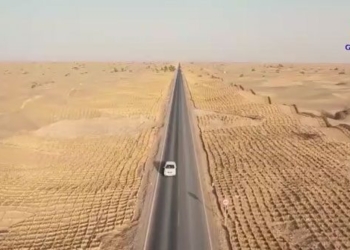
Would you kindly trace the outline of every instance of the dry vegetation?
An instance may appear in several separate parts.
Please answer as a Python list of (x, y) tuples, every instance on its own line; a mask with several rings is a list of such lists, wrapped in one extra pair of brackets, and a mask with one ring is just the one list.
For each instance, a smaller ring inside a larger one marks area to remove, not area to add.
[[(239, 70), (231, 65), (209, 65), (189, 64), (183, 66), (195, 107), (204, 148), (207, 154), (209, 175), (213, 186), (213, 194), (216, 198), (222, 230), (223, 239), (231, 249), (350, 249), (350, 132), (345, 125), (333, 128), (327, 126), (327, 119), (310, 114), (301, 114), (292, 106), (273, 103), (275, 99), (256, 95), (251, 91), (247, 91), (234, 83), (252, 87), (254, 80), (238, 83), (238, 79), (247, 77), (248, 72)], [(226, 198), (229, 200), (227, 225), (225, 227), (222, 201)], [(269, 71), (279, 69), (278, 75), (284, 70), (283, 65), (275, 66), (263, 65), (264, 70)], [(291, 101), (300, 100), (297, 96), (293, 96), (293, 83), (289, 87)], [(226, 76), (230, 67), (236, 70), (236, 78)], [(342, 87), (343, 95), (349, 93), (350, 87)], [(344, 83), (349, 80), (349, 75), (342, 74)], [(312, 94), (312, 86), (308, 93), (298, 92), (302, 95)], [(258, 69), (255, 65), (252, 74), (257, 74)], [(309, 77), (310, 74), (303, 74), (302, 78)], [(288, 83), (281, 80), (281, 85)], [(258, 74), (256, 81), (262, 77)], [(312, 100), (305, 100), (311, 104)]]
[(125, 249), (121, 238), (128, 229), (137, 222), (137, 200), (140, 195), (140, 184), (145, 172), (145, 164), (160, 123), (162, 106), (166, 100), (173, 72), (154, 72), (166, 64), (104, 64), (92, 63), (8, 64), (2, 63), (0, 67), (0, 240), (0, 249), (91, 249), (99, 247)]

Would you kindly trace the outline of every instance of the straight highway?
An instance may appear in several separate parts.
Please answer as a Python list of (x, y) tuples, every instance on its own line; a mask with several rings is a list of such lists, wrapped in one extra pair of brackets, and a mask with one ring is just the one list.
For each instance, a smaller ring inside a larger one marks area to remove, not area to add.
[(162, 162), (168, 161), (175, 161), (177, 164), (177, 175), (174, 177), (164, 177), (161, 170), (163, 164), (158, 165), (158, 174), (156, 187), (146, 234), (144, 249), (155, 250), (201, 250), (212, 249), (208, 223), (202, 193), (202, 189), (199, 177), (198, 168), (195, 153), (194, 144), (189, 115), (181, 68), (179, 67), (176, 73), (175, 83), (168, 126), (167, 130), (165, 147), (163, 153)]

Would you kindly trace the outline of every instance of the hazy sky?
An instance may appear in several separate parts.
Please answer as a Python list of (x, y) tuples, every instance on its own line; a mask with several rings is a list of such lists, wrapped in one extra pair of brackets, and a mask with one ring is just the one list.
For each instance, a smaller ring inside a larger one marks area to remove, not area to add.
[(111, 60), (115, 61), (128, 60), (210, 61), (215, 61), (326, 62), (350, 62), (350, 51), (345, 51), (345, 44), (350, 43), (350, 0), (178, 0), (172, 1), (158, 0), (0, 0), (0, 60)]

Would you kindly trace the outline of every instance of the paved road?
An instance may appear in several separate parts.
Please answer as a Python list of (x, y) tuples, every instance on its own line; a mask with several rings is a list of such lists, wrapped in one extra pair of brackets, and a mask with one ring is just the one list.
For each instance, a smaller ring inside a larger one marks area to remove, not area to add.
[(192, 137), (189, 117), (181, 70), (180, 68), (175, 82), (173, 101), (170, 115), (166, 141), (163, 157), (163, 161), (174, 160), (177, 164), (177, 177), (165, 177), (160, 173), (157, 188), (155, 191), (155, 198), (149, 226), (149, 230), (146, 238), (145, 249), (156, 250), (203, 250), (210, 249), (211, 244), (208, 233), (208, 225), (203, 203), (201, 188), (199, 180), (193, 140)]

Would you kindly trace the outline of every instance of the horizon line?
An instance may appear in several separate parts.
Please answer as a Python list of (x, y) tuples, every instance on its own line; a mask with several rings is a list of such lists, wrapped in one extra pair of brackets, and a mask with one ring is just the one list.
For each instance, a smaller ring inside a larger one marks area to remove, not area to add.
[(0, 63), (168, 63), (177, 65), (183, 63), (197, 63), (229, 64), (344, 64), (350, 64), (350, 62), (331, 62), (301, 61), (298, 62), (294, 61), (237, 61), (231, 60), (233, 61), (226, 60), (222, 61), (214, 60), (160, 60), (1, 60), (0, 58)]

